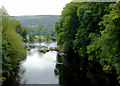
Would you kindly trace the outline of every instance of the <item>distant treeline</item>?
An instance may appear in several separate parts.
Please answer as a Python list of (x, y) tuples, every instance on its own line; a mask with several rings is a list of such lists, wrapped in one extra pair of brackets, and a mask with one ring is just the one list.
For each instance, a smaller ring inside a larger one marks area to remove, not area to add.
[[(103, 66), (103, 70), (108, 72), (115, 73), (117, 74), (119, 79), (120, 79), (120, 2), (112, 2), (114, 3), (106, 2), (72, 2), (68, 4), (67, 4), (62, 13), (61, 18), (57, 23), (56, 21), (55, 28), (56, 32), (57, 40), (58, 45), (61, 46), (62, 50), (67, 54), (75, 53), (74, 56), (75, 54), (79, 55), (80, 61), (79, 61), (84, 71), (85, 66), (89, 60), (97, 61), (98, 62)], [(74, 57), (73, 60), (75, 59)]]
[(43, 24), (45, 28), (54, 27), (55, 26), (55, 22), (59, 20), (60, 19), (60, 15), (38, 15), (34, 16), (11, 16), (11, 19), (15, 19), (21, 22), (19, 23), (23, 26), (34, 26), (32, 27), (37, 26), (40, 24)]
[(26, 26), (25, 28), (27, 32), (27, 38), (28, 42), (40, 42), (53, 40), (53, 41), (57, 40), (55, 38), (55, 33), (56, 35), (54, 27), (45, 28), (44, 25), (40, 24), (37, 26), (33, 26), (35, 27), (30, 26)]

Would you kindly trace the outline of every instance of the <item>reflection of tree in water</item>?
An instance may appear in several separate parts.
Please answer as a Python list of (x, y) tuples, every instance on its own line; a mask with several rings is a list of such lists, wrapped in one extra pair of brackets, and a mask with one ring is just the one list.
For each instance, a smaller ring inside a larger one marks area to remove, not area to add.
[(81, 86), (79, 85), (84, 86), (117, 86), (118, 82), (117, 80), (117, 76), (114, 70), (111, 72), (104, 71), (103, 72), (102, 67), (98, 62), (94, 61), (82, 61), (83, 58), (79, 57), (80, 56), (66, 55), (62, 55), (58, 53), (57, 57), (57, 61), (61, 63), (64, 63), (62, 64), (57, 64), (56, 67), (55, 74), (58, 75), (59, 75), (59, 84), (63, 86)]
[[(16, 68), (14, 68), (14, 70), (11, 72), (11, 74), (10, 74), (11, 76), (10, 76), (10, 79), (6, 80), (6, 82), (4, 82), (4, 84), (2, 86), (22, 86), (22, 85), (20, 85), (21, 84), (21, 77), (24, 76), (25, 71), (26, 72), (26, 68), (24, 68), (22, 65), (21, 68), (19, 68), (19, 65), (21, 65), (21, 64), (18, 65), (18, 64)], [(27, 80), (24, 80), (24, 82), (22, 82), (22, 83), (26, 83), (27, 82)], [(7, 82), (7, 83), (6, 83)]]

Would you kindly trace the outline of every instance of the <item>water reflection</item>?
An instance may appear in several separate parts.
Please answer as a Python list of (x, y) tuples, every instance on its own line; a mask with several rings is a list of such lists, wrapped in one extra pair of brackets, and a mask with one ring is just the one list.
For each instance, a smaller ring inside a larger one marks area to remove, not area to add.
[(118, 85), (117, 79), (117, 75), (115, 75), (115, 71), (114, 70), (111, 72), (106, 72), (102, 70), (102, 66), (97, 62), (95, 61), (91, 61), (84, 63), (81, 58), (81, 57), (73, 55), (65, 55), (58, 53), (57, 57), (57, 61), (60, 63), (64, 63), (62, 64), (58, 64), (56, 65), (55, 74), (58, 75), (59, 75), (59, 81), (60, 85), (65, 86), (118, 86), (117, 83)]
[[(20, 75), (21, 79), (20, 80), (20, 84), (58, 84), (58, 78), (59, 77), (55, 76), (54, 71), (56, 62), (56, 58), (57, 52), (55, 51), (51, 51), (44, 54), (45, 53), (40, 53), (38, 50), (38, 48), (34, 48), (36, 49), (31, 49), (31, 50), (27, 52), (27, 59), (21, 62), (20, 67)], [(45, 44), (43, 44), (48, 47), (50, 46)]]
[[(55, 76), (54, 71), (56, 63), (56, 59), (57, 53), (56, 51), (51, 51), (47, 52), (44, 54), (45, 53), (41, 53), (40, 54), (39, 49), (41, 46), (45, 46), (49, 48), (50, 47), (57, 47), (56, 42), (52, 43), (47, 43), (43, 42), (45, 43), (40, 43), (28, 44), (27, 47), (31, 48), (30, 51), (27, 51), (27, 55), (26, 59), (20, 62), (18, 66), (18, 68), (17, 68), (13, 71), (12, 72), (9, 80), (6, 82), (9, 82), (3, 85), (6, 86), (20, 86), (20, 84), (58, 84), (58, 76)], [(33, 47), (28, 47), (31, 46)]]

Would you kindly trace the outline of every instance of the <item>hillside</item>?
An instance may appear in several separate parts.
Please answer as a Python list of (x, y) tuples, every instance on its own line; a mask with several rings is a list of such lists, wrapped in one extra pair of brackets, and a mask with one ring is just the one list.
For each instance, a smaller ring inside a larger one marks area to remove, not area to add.
[(21, 25), (24, 26), (34, 26), (39, 24), (43, 24), (45, 28), (50, 27), (54, 27), (55, 26), (55, 22), (59, 20), (60, 19), (60, 15), (36, 15), (34, 16), (11, 16), (12, 20), (14, 18), (19, 21), (20, 21)]

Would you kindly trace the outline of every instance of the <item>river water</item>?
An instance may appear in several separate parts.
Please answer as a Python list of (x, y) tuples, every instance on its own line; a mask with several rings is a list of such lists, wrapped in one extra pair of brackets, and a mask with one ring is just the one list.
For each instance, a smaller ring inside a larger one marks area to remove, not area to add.
[[(20, 84), (58, 84), (58, 78), (59, 77), (55, 76), (54, 71), (56, 63), (56, 58), (57, 52), (55, 51), (50, 51), (45, 53), (45, 54), (41, 52), (41, 53), (37, 50), (40, 48), (35, 48), (33, 49), (29, 50), (31, 51), (27, 51), (27, 58), (23, 61), (20, 62), (20, 74), (19, 74), (21, 78), (20, 80)], [(50, 47), (48, 46), (55, 47), (54, 45), (55, 45), (54, 43), (49, 45), (50, 44), (45, 45), (45, 43), (41, 43), (45, 46)]]
[(55, 76), (54, 71), (56, 63), (56, 58), (57, 52), (55, 51), (51, 51), (44, 53), (38, 51), (39, 49), (39, 47), (36, 47), (39, 46), (45, 46), (49, 48), (50, 47), (54, 47), (58, 46), (56, 44), (56, 42), (48, 44), (49, 43), (42, 42), (44, 43), (35, 43), (32, 45), (38, 45), (34, 48), (29, 51), (27, 51), (27, 58), (24, 60), (20, 62), (20, 70), (19, 74), (20, 78), (20, 84), (58, 84), (58, 78), (59, 77)]

